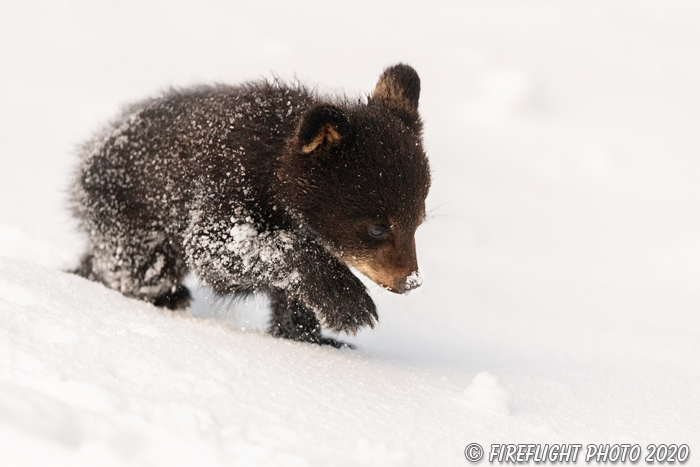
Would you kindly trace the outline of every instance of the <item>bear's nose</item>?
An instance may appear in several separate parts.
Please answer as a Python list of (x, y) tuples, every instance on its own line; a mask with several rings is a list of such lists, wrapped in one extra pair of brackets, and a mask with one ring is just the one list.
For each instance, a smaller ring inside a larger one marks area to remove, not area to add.
[(400, 294), (404, 294), (410, 291), (419, 287), (422, 283), (422, 278), (418, 270), (411, 274), (405, 278), (401, 279), (397, 279), (395, 282), (395, 288)]

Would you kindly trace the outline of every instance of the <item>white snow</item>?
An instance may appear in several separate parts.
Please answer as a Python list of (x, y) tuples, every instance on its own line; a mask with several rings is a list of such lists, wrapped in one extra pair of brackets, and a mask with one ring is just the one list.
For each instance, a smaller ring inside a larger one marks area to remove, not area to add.
[[(360, 2), (342, 10), (304, 0), (267, 5), (193, 1), (89, 3), (77, 0), (0, 2), (0, 257), (0, 281), (0, 466), (240, 465), (244, 466), (465, 465), (464, 448), (469, 443), (686, 443), (692, 449), (688, 466), (700, 465), (700, 111), (700, 7), (697, 3), (626, 0), (410, 2)], [(259, 331), (266, 319), (265, 299), (221, 300), (196, 283), (192, 315), (165, 312), (59, 270), (76, 265), (81, 243), (64, 194), (76, 161), (73, 148), (115, 115), (121, 105), (166, 88), (201, 82), (237, 82), (273, 72), (351, 94), (370, 92), (384, 66), (400, 61), (411, 63), (421, 75), (425, 144), (435, 173), (428, 206), (430, 220), (418, 230), (417, 248), (425, 283), (406, 297), (371, 287), (381, 313), (377, 329), (339, 337), (355, 344), (358, 350), (337, 350), (273, 339)]]
[(506, 415), (510, 413), (514, 397), (510, 392), (499, 384), (498, 378), (486, 372), (482, 372), (477, 374), (472, 382), (464, 391), (465, 397), (470, 405)]
[(414, 271), (413, 273), (406, 278), (406, 282), (405, 283), (407, 288), (411, 289), (412, 288), (418, 287), (423, 284), (423, 279), (421, 274), (420, 271)]

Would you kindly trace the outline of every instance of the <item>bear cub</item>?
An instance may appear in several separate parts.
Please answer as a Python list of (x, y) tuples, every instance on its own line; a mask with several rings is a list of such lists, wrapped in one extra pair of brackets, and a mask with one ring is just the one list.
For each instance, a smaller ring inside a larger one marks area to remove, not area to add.
[(414, 236), (425, 215), (425, 200), (431, 183), (429, 164), (423, 148), (418, 107), (420, 80), (413, 67), (401, 63), (385, 70), (367, 101), (324, 96), (298, 83), (255, 81), (236, 86), (219, 85), (177, 90), (129, 106), (107, 128), (84, 145), (72, 191), (73, 210), (88, 238), (88, 248), (76, 273), (130, 296), (172, 309), (187, 308), (191, 293), (181, 283), (188, 270), (219, 294), (267, 293), (271, 299), (272, 315), (269, 332), (274, 336), (338, 347), (344, 344), (321, 335), (321, 328), (355, 333), (361, 326), (373, 326), (378, 317), (375, 306), (361, 281), (350, 271), (350, 265), (381, 286), (395, 293), (404, 293), (420, 285)]

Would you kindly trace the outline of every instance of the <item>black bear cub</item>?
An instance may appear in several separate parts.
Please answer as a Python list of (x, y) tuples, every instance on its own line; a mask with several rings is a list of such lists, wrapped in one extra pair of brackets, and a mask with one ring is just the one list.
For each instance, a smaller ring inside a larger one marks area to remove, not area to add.
[(130, 296), (173, 309), (188, 307), (191, 293), (180, 283), (189, 270), (220, 294), (263, 292), (271, 297), (272, 315), (269, 331), (272, 335), (296, 340), (338, 346), (343, 343), (321, 336), (321, 325), (336, 331), (354, 332), (378, 319), (376, 308), (360, 280), (347, 267), (352, 266), (383, 287), (399, 294), (420, 286), (414, 236), (425, 215), (425, 201), (430, 185), (430, 172), (421, 137), (422, 125), (418, 111), (420, 80), (413, 67), (401, 64), (386, 69), (366, 102), (321, 96), (299, 84), (259, 81), (236, 86), (205, 86), (173, 91), (128, 107), (107, 129), (84, 145), (72, 193), (74, 211), (90, 242), (77, 273)]

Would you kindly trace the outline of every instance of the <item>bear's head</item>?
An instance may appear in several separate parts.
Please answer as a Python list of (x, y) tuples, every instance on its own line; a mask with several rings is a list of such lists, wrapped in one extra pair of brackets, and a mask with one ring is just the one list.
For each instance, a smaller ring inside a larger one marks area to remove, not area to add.
[(414, 69), (401, 63), (384, 71), (367, 103), (345, 104), (319, 104), (311, 108), (302, 116), (294, 136), (289, 140), (277, 174), (283, 183), (291, 206), (341, 260), (360, 271), (376, 283), (396, 293), (404, 293), (420, 285), (414, 235), (425, 216), (425, 200), (431, 183), (429, 164), (423, 148), (421, 136), (422, 125), (418, 112), (420, 80)]

